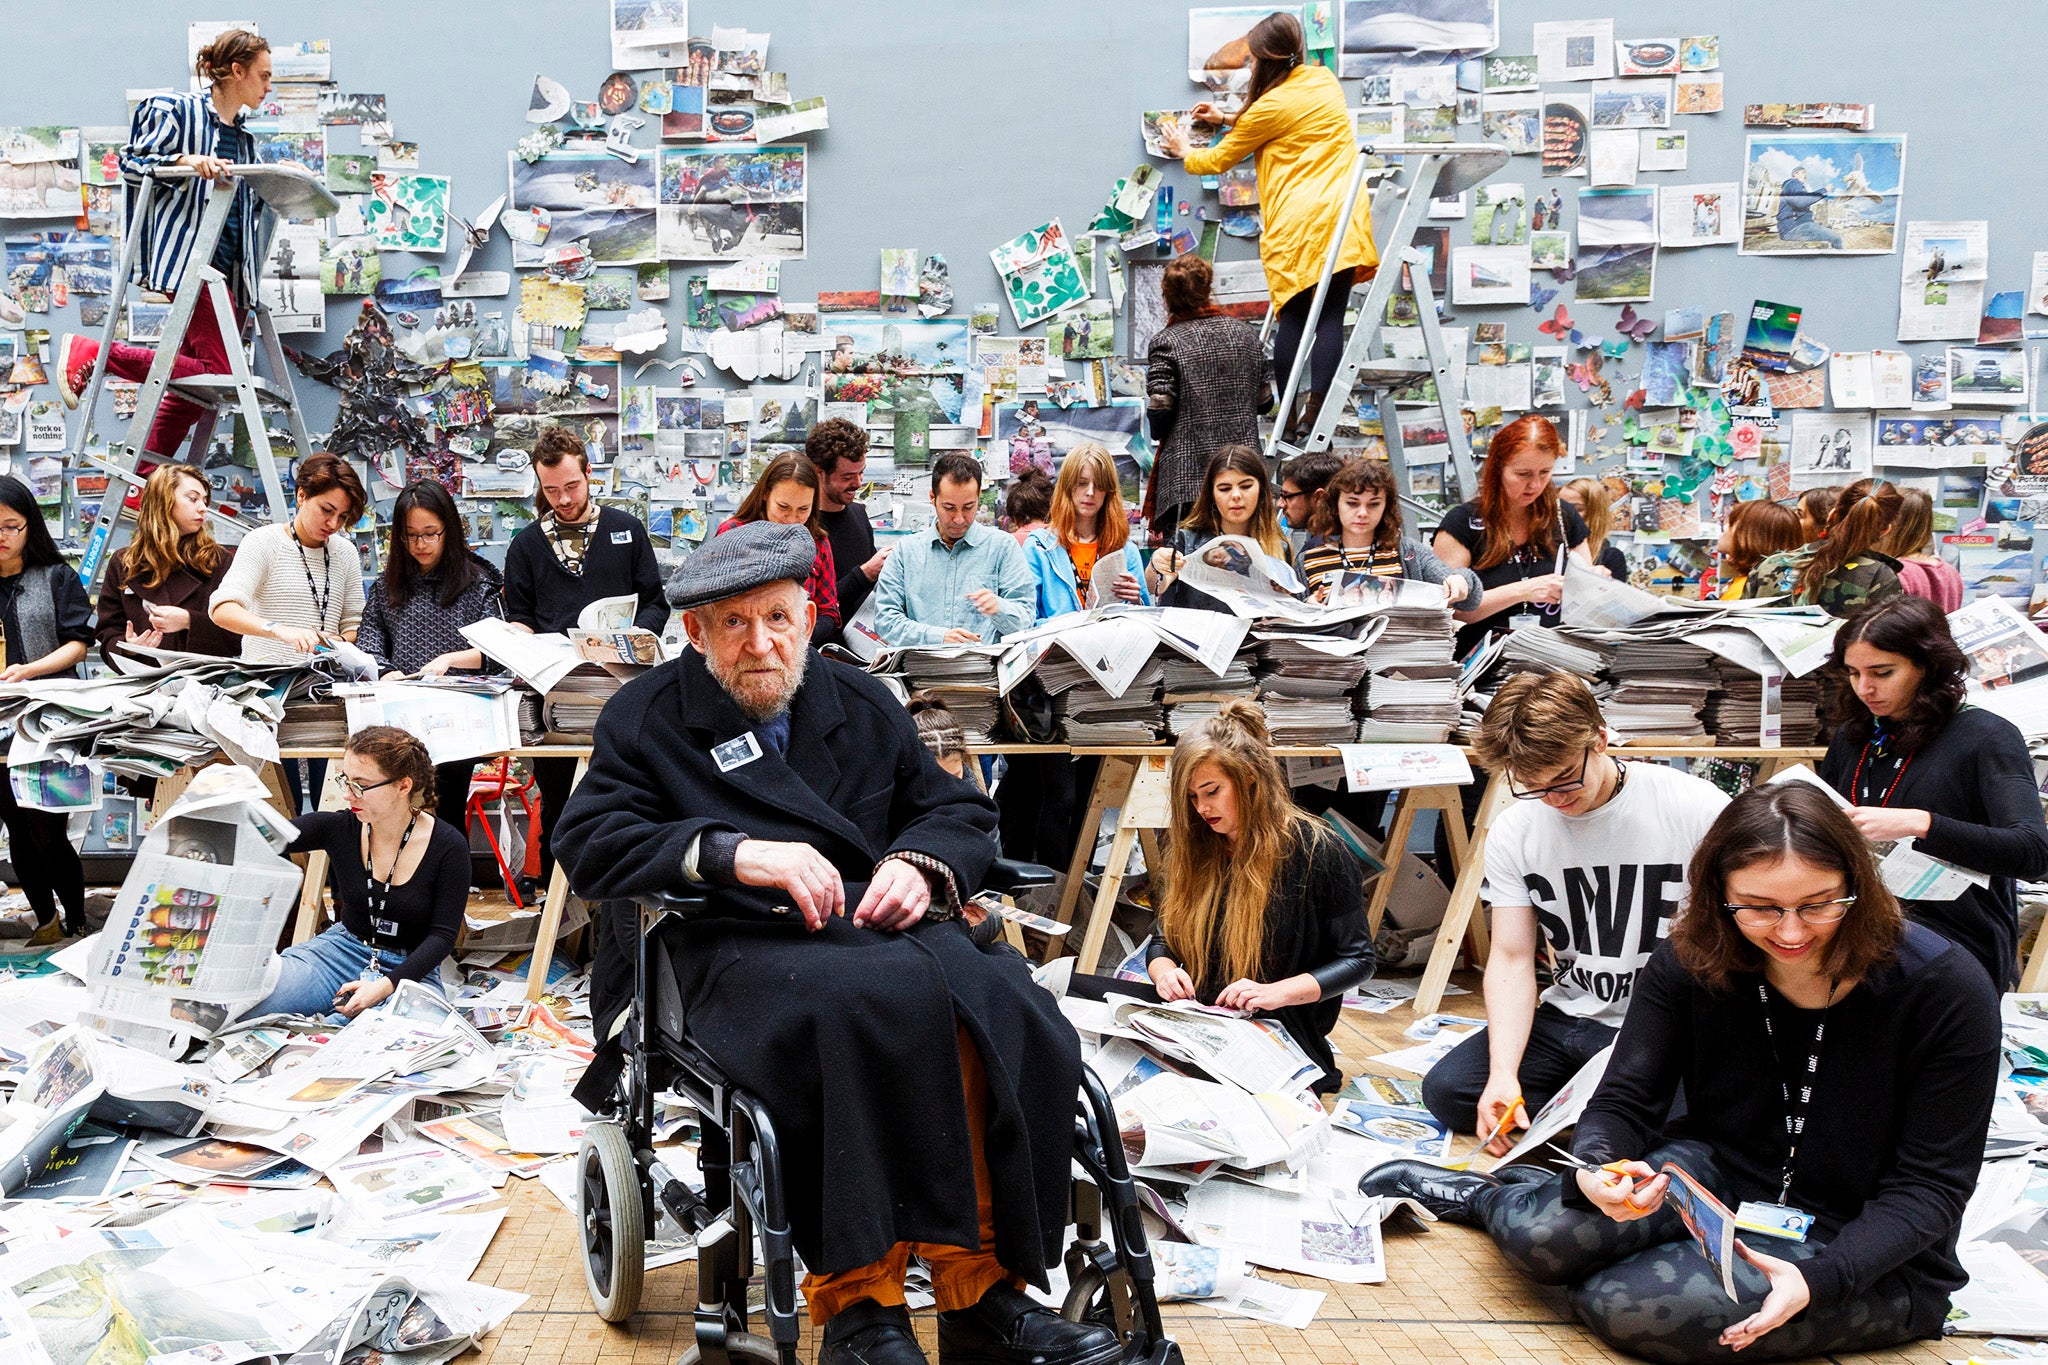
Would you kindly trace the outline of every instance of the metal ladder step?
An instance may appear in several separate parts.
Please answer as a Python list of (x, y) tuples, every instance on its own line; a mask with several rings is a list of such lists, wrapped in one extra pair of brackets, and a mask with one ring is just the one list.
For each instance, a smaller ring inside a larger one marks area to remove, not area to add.
[[(169, 388), (180, 397), (204, 407), (216, 409), (235, 407), (239, 402), (238, 381), (231, 373), (195, 375), (170, 381)], [(273, 410), (290, 410), (293, 400), (293, 394), (264, 375), (252, 375), (250, 381), (262, 407)]]

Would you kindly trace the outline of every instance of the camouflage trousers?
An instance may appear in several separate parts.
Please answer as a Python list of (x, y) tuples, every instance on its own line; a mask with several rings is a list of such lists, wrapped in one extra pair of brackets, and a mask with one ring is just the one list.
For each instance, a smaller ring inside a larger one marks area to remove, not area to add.
[[(1472, 1206), (1511, 1265), (1538, 1283), (1569, 1286), (1575, 1314), (1608, 1345), (1646, 1360), (1678, 1365), (1707, 1361), (1778, 1361), (1887, 1347), (1913, 1339), (1911, 1297), (1897, 1275), (1886, 1275), (1845, 1303), (1810, 1308), (1738, 1354), (1719, 1344), (1720, 1333), (1758, 1310), (1769, 1287), (1761, 1272), (1738, 1257), (1733, 1268), (1739, 1302), (1729, 1301), (1716, 1275), (1668, 1201), (1654, 1216), (1625, 1223), (1562, 1202), (1565, 1175), (1538, 1183), (1505, 1186), (1480, 1193)], [(1724, 1199), (1726, 1189), (1706, 1144), (1673, 1140), (1642, 1158), (1653, 1167), (1674, 1160)], [(1777, 1238), (1744, 1238), (1753, 1251), (1793, 1263), (1814, 1257), (1824, 1246), (1810, 1237), (1803, 1244)]]

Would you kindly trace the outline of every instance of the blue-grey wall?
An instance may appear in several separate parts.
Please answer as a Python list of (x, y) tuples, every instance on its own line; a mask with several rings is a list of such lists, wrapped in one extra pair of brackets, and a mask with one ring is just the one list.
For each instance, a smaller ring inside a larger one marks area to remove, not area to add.
[[(1141, 109), (1183, 106), (1199, 93), (1185, 78), (1186, 5), (1169, 0), (768, 0), (729, 4), (693, 4), (692, 29), (724, 25), (771, 31), (770, 67), (788, 72), (794, 95), (827, 97), (833, 127), (810, 138), (810, 257), (783, 270), (784, 297), (808, 300), (817, 290), (874, 288), (880, 247), (911, 246), (948, 257), (959, 311), (999, 295), (988, 248), (1053, 216), (1083, 228), (1119, 176), (1144, 157), (1136, 126)], [(1990, 218), (1992, 290), (2025, 288), (2030, 252), (2048, 245), (2048, 183), (2037, 172), (2027, 70), (2048, 45), (2048, 4), (1955, 0), (1932, 6), (1892, 0), (1631, 0), (1627, 5), (1502, 0), (1502, 51), (1528, 51), (1533, 21), (1613, 15), (1623, 37), (1721, 34), (1727, 112), (1675, 120), (1693, 133), (1689, 170), (1641, 177), (1644, 184), (1741, 179), (1745, 101), (1875, 101), (1880, 131), (1910, 134), (1902, 218)], [(272, 39), (331, 38), (340, 86), (388, 94), (397, 137), (420, 142), (422, 170), (452, 175), (456, 208), (471, 214), (505, 189), (505, 152), (519, 138), (533, 73), (548, 72), (588, 99), (610, 67), (604, 0), (430, 4), (404, 0), (190, 6), (151, 0), (74, 0), (36, 9), (36, 22), (10, 26), (0, 77), (0, 124), (114, 124), (124, 119), (123, 90), (180, 81), (187, 21), (231, 14), (254, 18)], [(1661, 253), (1654, 310), (1685, 305), (1740, 309), (1757, 296), (1805, 306), (1805, 328), (1840, 350), (1890, 344), (1896, 325), (1898, 257), (1758, 259), (1726, 247)], [(1528, 309), (1462, 309), (1461, 321), (1508, 320), (1511, 338), (1539, 341)], [(315, 428), (330, 419), (332, 395), (306, 385)], [(1500, 178), (1539, 182), (1535, 157), (1516, 157)], [(509, 247), (499, 233), (480, 267), (509, 269)], [(338, 300), (329, 337), (337, 340), (355, 306)], [(1617, 310), (1588, 306), (1586, 321), (1600, 329)], [(386, 257), (387, 274), (404, 274), (419, 263)], [(1224, 255), (1251, 255), (1252, 244), (1225, 239)]]

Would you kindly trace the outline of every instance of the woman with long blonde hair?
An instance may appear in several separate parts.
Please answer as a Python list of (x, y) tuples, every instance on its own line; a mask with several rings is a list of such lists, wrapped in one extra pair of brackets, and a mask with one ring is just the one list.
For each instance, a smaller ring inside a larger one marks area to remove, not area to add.
[(1613, 528), (1612, 497), (1603, 481), (1589, 477), (1570, 480), (1559, 491), (1560, 501), (1578, 513), (1587, 530), (1586, 550), (1593, 567), (1605, 570), (1610, 578), (1625, 582), (1629, 577), (1627, 562), (1619, 547), (1609, 543), (1608, 538)]
[(1129, 518), (1120, 490), (1114, 461), (1107, 448), (1096, 442), (1081, 442), (1066, 455), (1055, 483), (1046, 525), (1030, 531), (1022, 540), (1025, 557), (1038, 583), (1036, 618), (1041, 621), (1088, 606), (1110, 605), (1107, 601), (1090, 601), (1090, 590), (1098, 562), (1107, 559), (1121, 564), (1114, 585), (1115, 600), (1149, 606), (1151, 599), (1145, 585), (1143, 560), (1130, 535)]
[(124, 643), (236, 658), (241, 652), (240, 637), (217, 626), (207, 614), (211, 598), (234, 559), (234, 549), (220, 545), (206, 528), (211, 489), (202, 471), (186, 464), (159, 465), (149, 476), (140, 498), (136, 529), (127, 546), (112, 555), (99, 596), (97, 637), (102, 655), (111, 665), (113, 650)]
[(1217, 715), (1183, 737), (1172, 756), (1170, 832), (1160, 881), (1159, 928), (1148, 951), (1147, 970), (1162, 1000), (1190, 999), (1272, 1016), (1323, 1070), (1316, 1092), (1334, 1092), (1343, 1082), (1328, 1037), (1338, 1018), (1344, 993), (1373, 974), (1373, 952), (1366, 930), (1360, 870), (1349, 852), (1321, 824), (1295, 807), (1283, 772), (1272, 753), (1264, 715), (1255, 702), (1242, 698), (1224, 702)]

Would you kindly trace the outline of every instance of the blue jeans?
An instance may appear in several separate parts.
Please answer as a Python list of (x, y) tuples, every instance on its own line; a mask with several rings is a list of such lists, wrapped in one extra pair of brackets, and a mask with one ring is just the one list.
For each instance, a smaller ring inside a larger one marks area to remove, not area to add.
[[(331, 1023), (344, 1024), (348, 1020), (333, 1009), (335, 994), (347, 982), (358, 980), (374, 951), (338, 922), (309, 941), (292, 946), (281, 955), (281, 971), (272, 993), (242, 1014), (247, 1019), (277, 1012), (322, 1017)], [(403, 962), (406, 954), (391, 950), (374, 950), (380, 968), (387, 976)], [(442, 994), (437, 976), (431, 973), (420, 983)]]
[(1842, 248), (1843, 242), (1841, 235), (1812, 220), (1784, 225), (1779, 232), (1781, 240), (1791, 242), (1822, 242), (1834, 248)]

